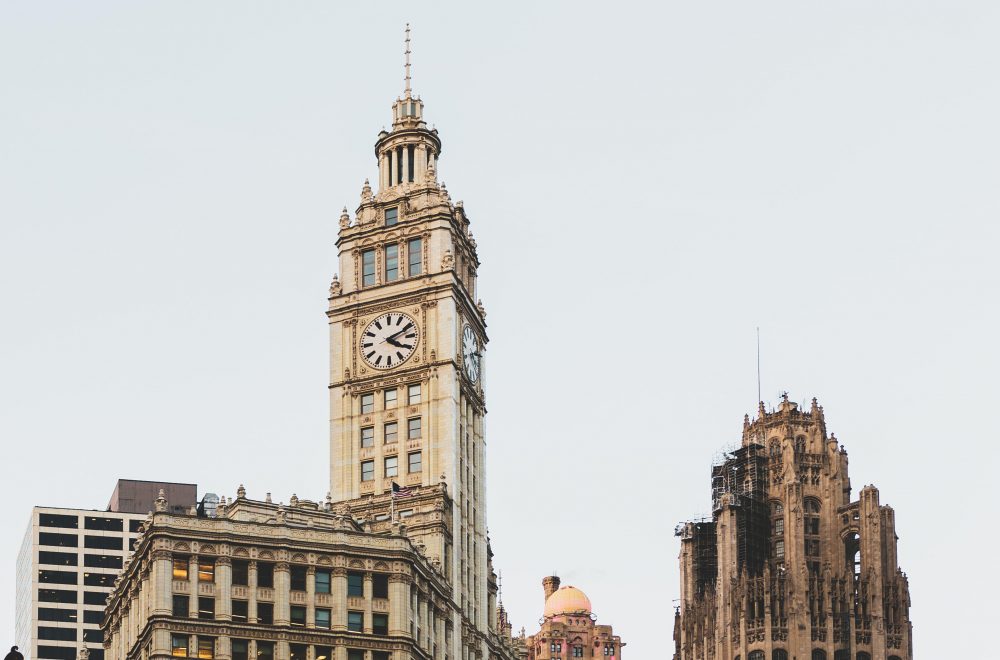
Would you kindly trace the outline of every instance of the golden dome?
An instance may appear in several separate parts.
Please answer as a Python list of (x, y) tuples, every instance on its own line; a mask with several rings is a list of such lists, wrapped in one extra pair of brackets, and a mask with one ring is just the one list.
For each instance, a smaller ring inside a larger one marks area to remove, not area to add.
[(572, 586), (562, 586), (545, 600), (544, 613), (545, 617), (567, 614), (580, 615), (590, 615), (592, 611), (592, 606), (588, 597), (580, 590)]

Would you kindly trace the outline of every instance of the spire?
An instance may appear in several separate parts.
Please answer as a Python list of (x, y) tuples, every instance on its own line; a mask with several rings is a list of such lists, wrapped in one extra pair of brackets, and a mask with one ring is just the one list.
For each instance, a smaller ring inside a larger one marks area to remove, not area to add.
[(405, 29), (405, 49), (404, 53), (405, 57), (405, 98), (411, 98), (411, 69), (410, 56), (411, 52), (410, 47), (410, 27), (408, 22)]

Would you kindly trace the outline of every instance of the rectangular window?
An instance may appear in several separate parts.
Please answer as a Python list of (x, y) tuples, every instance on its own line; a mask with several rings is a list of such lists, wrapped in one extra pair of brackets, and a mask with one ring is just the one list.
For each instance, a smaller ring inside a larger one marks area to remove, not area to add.
[(294, 565), (290, 567), (290, 586), (291, 590), (300, 591), (306, 591), (307, 574), (307, 570), (306, 566)]
[(171, 655), (175, 657), (187, 657), (188, 653), (188, 644), (189, 640), (187, 635), (177, 634), (171, 634)]
[(572, 646), (572, 657), (583, 657), (583, 646)]
[(257, 586), (260, 587), (273, 588), (274, 584), (274, 564), (266, 562), (258, 562), (257, 567)]
[(212, 597), (198, 597), (198, 618), (210, 620), (215, 618), (215, 599)]
[(269, 641), (258, 641), (256, 645), (257, 647), (257, 660), (274, 660), (274, 643)]
[(331, 609), (317, 608), (315, 611), (315, 627), (320, 628), (329, 629), (331, 626)]
[(232, 660), (249, 660), (249, 645), (248, 640), (240, 639), (231, 639), (231, 650)]
[(197, 657), (201, 660), (211, 660), (214, 658), (215, 638), (199, 636), (198, 641), (198, 652)]
[(784, 541), (780, 540), (775, 542), (775, 557), (778, 559), (783, 559), (785, 554)]
[(358, 649), (348, 649), (348, 660), (365, 660), (365, 651)]
[(813, 517), (807, 517), (805, 521), (805, 533), (811, 535), (819, 535), (820, 529), (820, 522), (819, 518)]
[(85, 516), (85, 529), (93, 530), (123, 532), (123, 520), (120, 518), (110, 518), (90, 516)]
[(198, 578), (199, 582), (214, 582), (215, 574), (215, 563), (214, 559), (208, 558), (199, 558), (198, 563)]
[[(76, 660), (77, 652), (75, 647), (63, 647), (44, 645), (39, 645), (37, 657), (41, 660)], [(92, 657), (95, 651), (91, 651)]]
[(408, 419), (408, 439), (412, 440), (421, 438), (421, 418), (417, 417)]
[(296, 626), (305, 626), (306, 622), (306, 608), (303, 606), (293, 606), (290, 607), (290, 624)]
[(348, 572), (348, 596), (363, 596), (363, 574), (355, 572)]
[(39, 545), (62, 547), (78, 547), (78, 538), (76, 534), (63, 534), (59, 533), (39, 532)]
[(397, 389), (393, 388), (394, 389), (386, 389), (384, 392), (384, 409), (390, 409), (396, 407), (397, 401)]
[(386, 208), (384, 214), (385, 222), (385, 226), (392, 226), (398, 224), (398, 207)]
[(114, 537), (94, 536), (86, 535), (84, 544), (86, 548), (100, 549), (123, 550), (124, 546), (124, 538), (120, 537)]
[(103, 622), (104, 610), (84, 610), (83, 612), (84, 624), (92, 624), (99, 625)]
[(398, 277), (399, 272), (398, 265), (399, 261), (398, 256), (399, 247), (398, 244), (387, 244), (384, 249), (385, 261), (385, 282), (395, 281)]
[(367, 461), (363, 461), (361, 464), (361, 478), (362, 482), (370, 481), (374, 481), (374, 461), (371, 460)]
[(333, 660), (334, 656), (332, 647), (316, 646), (314, 660)]
[(375, 270), (375, 250), (371, 249), (362, 252), (362, 286), (371, 286), (376, 283)]
[(361, 413), (363, 414), (372, 413), (374, 409), (374, 394), (372, 393), (361, 394), (360, 400), (361, 402)]
[(397, 442), (398, 436), (398, 424), (395, 422), (391, 422), (384, 425), (384, 440), (385, 444), (388, 444)]
[(85, 591), (83, 595), (83, 603), (89, 605), (95, 605), (106, 606), (109, 593), (103, 592), (99, 592)]
[(39, 516), (39, 525), (45, 527), (51, 527), (73, 529), (78, 529), (78, 517), (75, 515), (66, 515), (42, 513)]
[(87, 567), (102, 568), (121, 569), (123, 564), (123, 559), (121, 556), (107, 555), (91, 555), (89, 554), (84, 556), (84, 565)]
[(244, 600), (231, 600), (232, 620), (235, 622), (248, 622), (248, 601)]
[(189, 596), (185, 595), (172, 595), (172, 616), (176, 617), (185, 618), (189, 617)]
[(421, 386), (418, 382), (418, 384), (412, 384), (408, 386), (408, 405), (415, 405), (421, 403)]
[(38, 583), (52, 584), (77, 585), (77, 573), (68, 571), (48, 570), (40, 570), (38, 573)]
[(133, 519), (129, 521), (129, 533), (138, 533), (143, 523), (143, 519)]
[(394, 477), (398, 476), (398, 457), (394, 456), (384, 457), (384, 477)]
[(361, 427), (361, 437), (360, 442), (362, 448), (372, 447), (374, 444), (374, 427)]
[(110, 573), (84, 573), (84, 585), (88, 586), (92, 586), (110, 588), (114, 585), (116, 574)]
[(388, 635), (388, 616), (385, 614), (372, 614), (372, 622), (373, 634), (380, 635)]
[(63, 566), (78, 566), (78, 558), (76, 554), (70, 553), (43, 551), (38, 552), (38, 560), (40, 564), (56, 565)]
[(83, 641), (93, 643), (99, 644), (103, 644), (104, 638), (103, 634), (101, 630), (86, 630), (86, 628), (83, 632)]
[(331, 593), (331, 575), (330, 571), (322, 570), (317, 570), (315, 576), (315, 593), (320, 594), (327, 594)]
[(308, 646), (304, 644), (290, 644), (289, 649), (290, 653), (289, 660), (306, 660)]
[(372, 577), (373, 589), (373, 598), (388, 598), (388, 575), (386, 574), (375, 573)]
[[(372, 660), (390, 660), (390, 653), (383, 651), (372, 651)], [(432, 659), (437, 657), (436, 644), (434, 644), (434, 649), (431, 655)]]
[(777, 536), (783, 536), (784, 525), (784, 521), (782, 517), (782, 519), (776, 519), (774, 522), (774, 534)]
[(348, 611), (348, 630), (355, 632), (363, 632), (363, 612), (357, 611)]
[(419, 451), (415, 452), (408, 453), (408, 459), (409, 463), (408, 470), (410, 474), (418, 473), (422, 472), (422, 452)]
[(189, 558), (185, 556), (174, 556), (172, 560), (172, 575), (174, 580), (187, 580), (189, 577)]
[(273, 625), (273, 604), (269, 603), (258, 603), (257, 605), (258, 623), (266, 625)]
[(232, 585), (241, 586), (249, 586), (249, 562), (246, 560), (236, 560), (235, 558), (232, 562), (232, 568), (231, 575)]
[(408, 261), (408, 276), (411, 277), (422, 274), (422, 239), (416, 238), (408, 241), (407, 251)]
[(77, 623), (77, 613), (75, 609), (62, 609), (38, 607), (38, 619), (44, 621), (67, 622)]
[(63, 628), (40, 626), (37, 628), (38, 638), (42, 640), (69, 641), (77, 642), (77, 632), (76, 628)]

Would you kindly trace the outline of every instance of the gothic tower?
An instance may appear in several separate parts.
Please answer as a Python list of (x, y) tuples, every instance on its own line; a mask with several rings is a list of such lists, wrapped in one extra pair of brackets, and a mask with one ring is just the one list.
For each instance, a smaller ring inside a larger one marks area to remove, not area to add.
[(833, 434), (827, 435), (823, 408), (813, 399), (810, 411), (803, 411), (785, 396), (777, 411), (767, 412), (761, 402), (757, 420), (745, 418), (741, 445), (712, 467), (712, 519), (684, 523), (676, 529), (680, 537), (681, 599), (675, 623), (676, 660), (790, 660), (912, 660), (908, 582), (897, 561), (894, 509), (880, 504), (878, 489), (867, 485), (852, 502), (847, 453)]
[(379, 132), (374, 146), (378, 167), (377, 191), (365, 181), (353, 220), (344, 208), (337, 242), (340, 278), (334, 277), (329, 296), (331, 498), (346, 505), (376, 533), (402, 527), (452, 584), (461, 619), (454, 632), (456, 658), (485, 653), (489, 630), (495, 627), (495, 579), (490, 565), (485, 512), (483, 352), (486, 341), (484, 308), (476, 300), (477, 250), (461, 200), (453, 203), (444, 184), (438, 180), (438, 160), (443, 146), (437, 131), (426, 126), (423, 101), (411, 92), (408, 31), (407, 27), (405, 92), (392, 105), (392, 130)]

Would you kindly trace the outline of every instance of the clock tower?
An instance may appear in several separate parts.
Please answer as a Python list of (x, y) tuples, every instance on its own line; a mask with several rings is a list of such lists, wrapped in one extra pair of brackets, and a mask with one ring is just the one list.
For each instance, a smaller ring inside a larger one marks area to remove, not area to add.
[[(331, 497), (375, 533), (404, 533), (452, 585), (456, 610), (452, 627), (453, 658), (489, 657), (490, 629), (495, 628), (496, 590), (486, 532), (485, 506), (483, 352), (486, 342), (484, 309), (476, 299), (477, 249), (462, 201), (453, 202), (437, 171), (443, 145), (436, 129), (427, 128), (423, 103), (410, 87), (409, 31), (407, 27), (405, 88), (392, 105), (392, 130), (379, 132), (374, 149), (378, 167), (377, 188), (365, 181), (353, 219), (344, 208), (338, 233), (339, 276), (334, 276), (329, 295)], [(393, 483), (401, 490), (393, 497)]]

